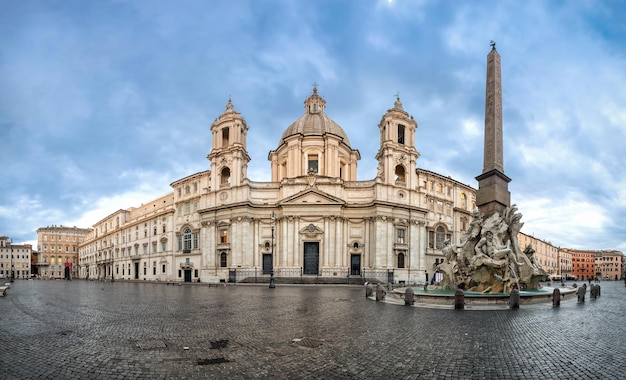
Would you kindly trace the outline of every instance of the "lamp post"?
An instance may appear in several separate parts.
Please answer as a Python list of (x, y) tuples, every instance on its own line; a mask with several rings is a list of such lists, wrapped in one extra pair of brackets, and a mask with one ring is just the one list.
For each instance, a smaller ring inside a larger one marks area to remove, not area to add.
[(113, 284), (114, 280), (114, 270), (113, 266), (114, 262), (114, 244), (111, 244), (111, 281)]
[(274, 269), (274, 229), (275, 215), (274, 211), (272, 211), (271, 216), (271, 256), (272, 260), (271, 260), (270, 281), (269, 288), (271, 289), (275, 288)]
[(12, 260), (13, 262), (13, 251), (12, 238), (10, 241), (11, 248), (10, 267), (10, 281), (11, 283), (14, 282), (14, 270)]

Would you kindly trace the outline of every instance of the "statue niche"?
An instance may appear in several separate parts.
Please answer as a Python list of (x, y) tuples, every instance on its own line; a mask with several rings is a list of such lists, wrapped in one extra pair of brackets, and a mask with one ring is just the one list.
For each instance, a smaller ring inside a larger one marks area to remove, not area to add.
[(540, 282), (548, 276), (534, 256), (534, 251), (529, 245), (522, 251), (519, 246), (517, 235), (523, 225), (520, 221), (522, 216), (514, 205), (505, 209), (502, 217), (497, 211), (485, 219), (477, 209), (472, 212), (472, 221), (463, 242), (457, 245), (447, 240), (443, 243), (444, 262), (437, 266), (437, 270), (443, 274), (442, 285), (444, 289), (453, 289), (458, 288), (486, 293), (493, 292), (509, 292), (514, 289), (529, 290), (541, 288)]

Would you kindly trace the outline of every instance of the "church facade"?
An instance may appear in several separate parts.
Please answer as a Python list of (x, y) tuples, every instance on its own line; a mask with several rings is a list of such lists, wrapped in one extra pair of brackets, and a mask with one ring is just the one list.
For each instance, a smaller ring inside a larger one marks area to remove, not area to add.
[(382, 116), (378, 124), (379, 148), (375, 158), (379, 162), (376, 178), (357, 181), (357, 163), (362, 158), (343, 129), (326, 114), (326, 103), (315, 88), (304, 102), (304, 114), (285, 129), (276, 148), (270, 151), (271, 182), (256, 182), (248, 179), (247, 122), (228, 100), (225, 111), (210, 125), (212, 147), (208, 157), (210, 168), (173, 182), (172, 193), (133, 209), (119, 210), (96, 224), (81, 247), (80, 272), (82, 278), (108, 278), (190, 282), (267, 281), (272, 274), (279, 282), (345, 282), (353, 278), (398, 283), (423, 283), (433, 278), (435, 266), (443, 261), (442, 249), (445, 238), (458, 243), (467, 229), (476, 203), (476, 189), (445, 176), (416, 167), (420, 155), (415, 144), (418, 124), (404, 109), (399, 98)]

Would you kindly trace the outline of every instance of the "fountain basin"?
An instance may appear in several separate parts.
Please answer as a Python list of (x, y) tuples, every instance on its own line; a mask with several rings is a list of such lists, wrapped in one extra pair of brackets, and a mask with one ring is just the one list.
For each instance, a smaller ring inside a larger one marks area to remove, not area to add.
[[(424, 290), (423, 288), (413, 287), (415, 304), (419, 306), (449, 307), (454, 308), (455, 290), (444, 290), (440, 288), (432, 288)], [(510, 293), (485, 293), (465, 291), (464, 296), (465, 304), (468, 308), (484, 306), (489, 307), (504, 308), (509, 306)], [(535, 290), (524, 290), (520, 291), (520, 305), (542, 303), (551, 303), (553, 294), (555, 287), (545, 287)], [(404, 304), (404, 294), (407, 288), (398, 288), (391, 291), (387, 292), (385, 301), (392, 303)], [(566, 286), (564, 287), (558, 287), (562, 300), (575, 297), (577, 288)]]

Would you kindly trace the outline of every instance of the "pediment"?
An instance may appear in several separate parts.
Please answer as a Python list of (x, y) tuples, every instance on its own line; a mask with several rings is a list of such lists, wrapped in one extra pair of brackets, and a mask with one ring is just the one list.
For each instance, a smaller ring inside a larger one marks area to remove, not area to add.
[(317, 189), (308, 189), (293, 195), (284, 199), (278, 203), (282, 206), (289, 205), (343, 205), (346, 203), (341, 199), (333, 196)]

